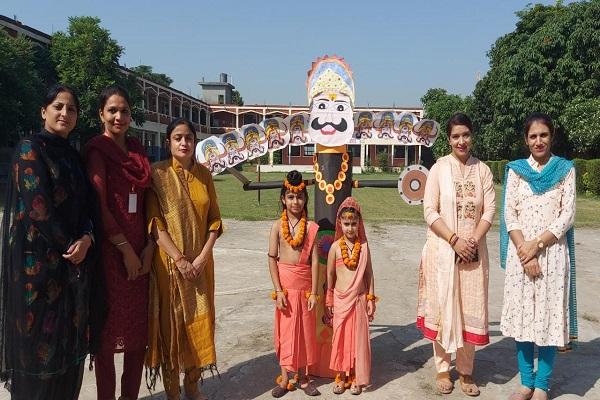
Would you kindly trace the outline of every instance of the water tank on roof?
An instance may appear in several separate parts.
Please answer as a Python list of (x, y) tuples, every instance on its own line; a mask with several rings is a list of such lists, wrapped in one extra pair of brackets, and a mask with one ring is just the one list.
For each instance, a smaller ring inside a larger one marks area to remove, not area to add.
[(227, 83), (228, 79), (228, 77), (227, 73), (220, 73), (220, 82), (223, 83)]

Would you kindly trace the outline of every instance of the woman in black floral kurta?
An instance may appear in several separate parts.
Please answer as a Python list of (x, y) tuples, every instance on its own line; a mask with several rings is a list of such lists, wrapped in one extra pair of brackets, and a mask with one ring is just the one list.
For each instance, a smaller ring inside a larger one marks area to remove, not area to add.
[(41, 132), (23, 140), (17, 145), (12, 164), (12, 177), (9, 181), (2, 228), (2, 246), (0, 319), (0, 370), (3, 380), (9, 380), (12, 399), (53, 399), (68, 400), (77, 398), (81, 385), (84, 361), (89, 350), (89, 312), (91, 279), (95, 257), (93, 253), (92, 191), (78, 152), (68, 142), (68, 136), (76, 124), (79, 106), (77, 98), (70, 88), (58, 85), (50, 90), (41, 110), (44, 126)]

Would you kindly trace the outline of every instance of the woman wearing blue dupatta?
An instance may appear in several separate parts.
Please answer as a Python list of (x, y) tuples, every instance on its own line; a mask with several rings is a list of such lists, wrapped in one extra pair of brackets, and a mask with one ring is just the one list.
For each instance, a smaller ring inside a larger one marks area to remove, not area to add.
[[(524, 131), (525, 141), (531, 153), (530, 158), (513, 161), (507, 165), (504, 188), (504, 203), (500, 218), (501, 227), (500, 254), (502, 267), (506, 270), (501, 328), (504, 335), (516, 338), (517, 356), (522, 386), (510, 396), (510, 400), (546, 399), (557, 348), (567, 346), (570, 340), (577, 337), (575, 293), (575, 264), (573, 230), (575, 211), (575, 171), (571, 161), (551, 154), (551, 145), (555, 130), (551, 120), (546, 114), (534, 113), (527, 118)], [(534, 345), (538, 345), (538, 371), (533, 371)]]

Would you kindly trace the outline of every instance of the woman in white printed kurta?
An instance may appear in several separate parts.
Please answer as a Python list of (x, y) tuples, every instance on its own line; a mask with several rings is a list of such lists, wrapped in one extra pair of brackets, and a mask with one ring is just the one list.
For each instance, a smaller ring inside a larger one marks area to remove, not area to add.
[[(568, 316), (569, 260), (566, 232), (573, 225), (575, 213), (575, 173), (572, 169), (561, 183), (543, 194), (534, 195), (528, 183), (510, 169), (507, 180), (505, 218), (507, 231), (521, 230), (526, 240), (534, 239), (547, 229), (559, 240), (544, 249), (538, 256), (538, 262), (541, 269), (541, 276), (532, 280), (526, 275), (518, 257), (516, 248), (510, 240), (508, 248), (501, 327), (503, 335), (513, 337), (520, 342), (533, 342), (539, 346), (565, 346), (568, 342), (569, 320)], [(542, 170), (531, 155), (527, 161), (537, 172)]]
[[(570, 274), (575, 272), (574, 253), (573, 225), (575, 212), (575, 174), (572, 161), (550, 154), (555, 132), (550, 116), (539, 113), (532, 113), (525, 122), (524, 139), (531, 153), (530, 158), (512, 161), (507, 166), (507, 174), (504, 190), (505, 196), (500, 225), (500, 246), (501, 264), (506, 270), (501, 328), (504, 335), (514, 337), (515, 341), (521, 385), (508, 399), (513, 400), (547, 400), (557, 348), (569, 342), (569, 322), (572, 318), (576, 329), (575, 315), (569, 316), (569, 289), (576, 287), (570, 285)], [(534, 349), (537, 345), (538, 370), (534, 372)]]

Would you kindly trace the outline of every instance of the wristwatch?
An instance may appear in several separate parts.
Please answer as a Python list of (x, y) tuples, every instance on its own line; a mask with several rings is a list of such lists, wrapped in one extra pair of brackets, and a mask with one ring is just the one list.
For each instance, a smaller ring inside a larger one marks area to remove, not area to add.
[(540, 237), (537, 237), (536, 240), (538, 249), (541, 250), (543, 249), (545, 245), (543, 241)]

